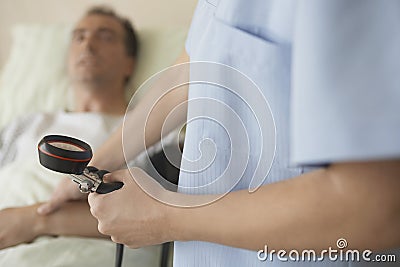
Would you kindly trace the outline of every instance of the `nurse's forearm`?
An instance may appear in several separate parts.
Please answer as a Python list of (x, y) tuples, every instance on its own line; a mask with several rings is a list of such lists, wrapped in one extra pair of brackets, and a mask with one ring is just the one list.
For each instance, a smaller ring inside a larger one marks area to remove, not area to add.
[[(311, 249), (322, 250), (331, 247), (336, 248), (335, 241), (340, 238), (345, 238), (348, 242), (349, 248), (368, 249), (375, 250), (400, 247), (400, 195), (398, 191), (400, 187), (400, 161), (381, 162), (350, 163), (334, 164), (327, 168), (308, 173), (292, 179), (264, 186), (254, 193), (249, 193), (245, 190), (231, 193), (215, 203), (199, 208), (175, 208), (171, 215), (173, 239), (184, 240), (201, 240), (254, 250), (263, 249), (265, 244), (272, 249)], [(203, 196), (187, 196), (192, 199)]]
[[(96, 152), (90, 164), (98, 168), (112, 171), (120, 168), (125, 162), (123, 151), (126, 153), (127, 158), (133, 159), (148, 146), (150, 146), (160, 140), (162, 127), (164, 127), (164, 133), (168, 133), (186, 121), (186, 114), (187, 86), (182, 86), (160, 98), (172, 85), (182, 84), (188, 81), (189, 72), (180, 72), (177, 76), (173, 75), (157, 80), (151, 88), (133, 110), (129, 111), (125, 120), (124, 131), (120, 126), (111, 136)], [(175, 114), (168, 125), (164, 125), (164, 121), (171, 111), (179, 105), (181, 107)], [(189, 61), (188, 55), (184, 51), (176, 62), (176, 64)]]

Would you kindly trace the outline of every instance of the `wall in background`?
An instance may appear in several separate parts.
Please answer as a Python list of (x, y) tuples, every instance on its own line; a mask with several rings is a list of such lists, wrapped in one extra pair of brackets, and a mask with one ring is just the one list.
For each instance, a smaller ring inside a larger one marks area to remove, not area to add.
[(154, 28), (179, 26), (188, 27), (191, 19), (197, 0), (119, 0), (107, 1), (85, 0), (19, 0), (0, 0), (0, 38), (1, 42), (0, 49), (0, 68), (4, 65), (11, 47), (11, 35), (10, 30), (13, 25), (20, 23), (73, 23), (78, 20), (87, 8), (93, 5), (100, 4), (106, 4), (115, 8), (117, 12), (131, 19), (137, 28), (156, 27)]

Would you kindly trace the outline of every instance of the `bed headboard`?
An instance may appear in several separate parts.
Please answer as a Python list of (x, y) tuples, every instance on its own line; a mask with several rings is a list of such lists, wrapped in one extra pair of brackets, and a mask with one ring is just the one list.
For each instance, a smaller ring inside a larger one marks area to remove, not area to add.
[(171, 27), (177, 26), (182, 27), (188, 27), (190, 23), (191, 19), (197, 0), (123, 0), (105, 1), (87, 0), (71, 1), (37, 0), (33, 1), (27, 0), (2, 0), (0, 3), (0, 38), (1, 42), (0, 51), (0, 69), (4, 66), (11, 48), (11, 34), (10, 30), (13, 25), (18, 24), (42, 23), (72, 24), (91, 6), (101, 4), (107, 4), (115, 8), (117, 12), (131, 19), (137, 28), (148, 28)]

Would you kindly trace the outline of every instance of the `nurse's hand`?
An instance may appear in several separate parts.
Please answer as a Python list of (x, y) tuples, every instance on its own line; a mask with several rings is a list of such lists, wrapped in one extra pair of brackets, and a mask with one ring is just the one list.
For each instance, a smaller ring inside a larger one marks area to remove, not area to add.
[(87, 198), (87, 194), (84, 194), (80, 192), (77, 184), (67, 178), (63, 178), (53, 192), (51, 197), (49, 201), (39, 206), (37, 212), (41, 215), (47, 215), (52, 213), (61, 207), (65, 202), (75, 200), (82, 200)]
[[(166, 233), (169, 233), (169, 220), (171, 207), (158, 201), (143, 191), (132, 177), (128, 169), (111, 173), (104, 176), (105, 182), (121, 181), (125, 184), (121, 189), (105, 194), (90, 193), (88, 199), (92, 214), (98, 221), (98, 230), (102, 233), (111, 237), (114, 242), (124, 244), (131, 248), (136, 248), (171, 241), (171, 237)], [(143, 171), (135, 167), (131, 171), (135, 178), (145, 179), (148, 186), (151, 186), (157, 196), (169, 193)]]

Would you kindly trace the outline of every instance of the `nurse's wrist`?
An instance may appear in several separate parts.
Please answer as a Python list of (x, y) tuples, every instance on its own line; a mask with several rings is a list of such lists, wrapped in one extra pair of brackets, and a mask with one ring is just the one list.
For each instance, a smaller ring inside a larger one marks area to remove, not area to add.
[(187, 229), (187, 225), (191, 223), (188, 217), (188, 208), (182, 206), (182, 201), (185, 199), (187, 195), (175, 192), (165, 191), (164, 197), (164, 201), (169, 204), (165, 204), (164, 214), (164, 222), (160, 222), (168, 227), (163, 227), (165, 232), (164, 233), (164, 241), (188, 241)]
[(181, 225), (180, 224), (180, 208), (175, 206), (170, 203), (172, 203), (171, 199), (173, 199), (177, 193), (165, 190), (163, 196), (164, 199), (160, 199), (161, 205), (161, 211), (160, 213), (164, 215), (161, 216), (161, 220), (159, 223), (159, 229), (162, 229), (162, 233), (160, 233), (161, 238), (163, 242), (178, 241), (179, 234)]
[(168, 241), (184, 241), (203, 240), (204, 231), (208, 224), (212, 224), (212, 222), (208, 222), (204, 220), (206, 214), (203, 214), (205, 206), (208, 206), (212, 201), (216, 199), (216, 195), (192, 195), (174, 192), (169, 192), (170, 203), (174, 203), (174, 205), (170, 205), (170, 211), (168, 212), (167, 219), (169, 227), (168, 230)]
[(168, 241), (187, 241), (191, 240), (187, 232), (188, 232), (188, 228), (187, 226), (191, 223), (188, 219), (187, 213), (188, 213), (187, 208), (181, 207), (174, 207), (173, 206), (172, 211), (169, 215), (169, 222), (168, 237)]

